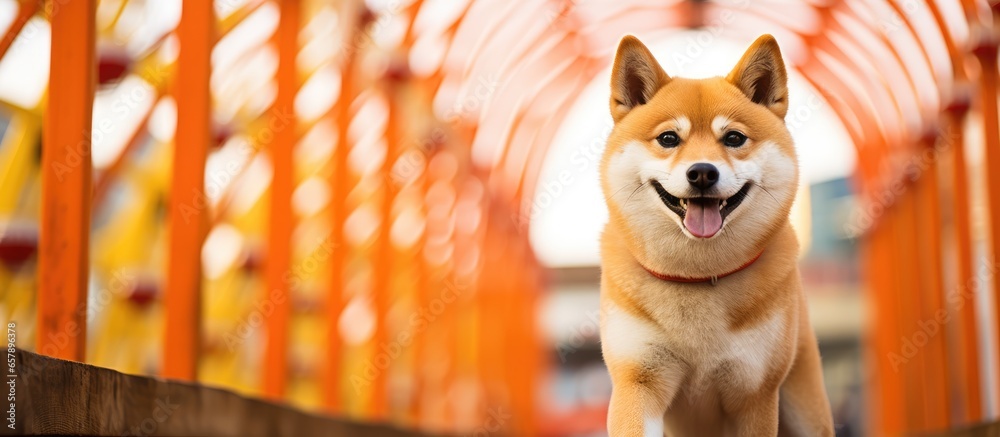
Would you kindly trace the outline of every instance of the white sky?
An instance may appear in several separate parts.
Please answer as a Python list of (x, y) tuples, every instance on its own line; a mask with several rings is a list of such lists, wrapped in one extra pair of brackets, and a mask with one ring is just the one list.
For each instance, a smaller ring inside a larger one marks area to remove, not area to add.
[[(582, 92), (550, 148), (543, 169), (532, 210), (531, 242), (542, 263), (551, 266), (595, 265), (599, 262), (598, 237), (608, 217), (598, 178), (598, 164), (611, 123), (608, 106), (608, 89), (609, 67)], [(798, 148), (802, 183), (810, 184), (848, 175), (854, 170), (856, 155), (849, 138), (833, 112), (816, 92), (794, 71), (790, 71), (790, 110), (786, 119)], [(689, 53), (697, 31), (676, 32), (660, 43), (645, 41), (670, 76), (699, 77), (721, 76), (729, 72), (750, 42), (713, 41), (691, 62), (674, 62), (673, 53)]]

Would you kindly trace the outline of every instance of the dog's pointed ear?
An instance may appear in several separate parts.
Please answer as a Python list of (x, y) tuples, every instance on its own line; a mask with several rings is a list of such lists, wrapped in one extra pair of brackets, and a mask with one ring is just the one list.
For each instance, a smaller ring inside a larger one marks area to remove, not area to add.
[(755, 103), (766, 107), (780, 118), (784, 119), (788, 108), (788, 99), (787, 76), (785, 68), (777, 42), (771, 35), (766, 34), (761, 36), (751, 45), (738, 63), (728, 75), (727, 80), (738, 88), (750, 99)]
[(611, 96), (610, 107), (613, 120), (617, 122), (633, 109), (648, 102), (661, 87), (666, 84), (669, 78), (647, 47), (634, 36), (628, 35), (623, 38), (618, 47), (611, 75)]

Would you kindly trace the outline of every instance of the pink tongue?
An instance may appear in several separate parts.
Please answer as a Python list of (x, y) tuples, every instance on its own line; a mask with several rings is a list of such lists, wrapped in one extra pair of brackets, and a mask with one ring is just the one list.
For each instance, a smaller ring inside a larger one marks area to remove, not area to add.
[(706, 238), (713, 236), (721, 229), (723, 220), (719, 206), (721, 201), (713, 199), (691, 199), (688, 203), (688, 207), (685, 215), (684, 222), (685, 226), (695, 237)]

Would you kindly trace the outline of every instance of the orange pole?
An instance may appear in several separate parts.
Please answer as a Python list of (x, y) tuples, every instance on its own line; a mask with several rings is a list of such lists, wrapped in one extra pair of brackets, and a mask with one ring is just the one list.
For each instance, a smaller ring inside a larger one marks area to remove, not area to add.
[(351, 148), (349, 143), (348, 128), (352, 117), (350, 107), (354, 97), (353, 85), (355, 51), (346, 52), (342, 65), (340, 91), (336, 105), (332, 112), (337, 129), (337, 142), (332, 156), (330, 216), (331, 222), (331, 242), (334, 249), (328, 266), (329, 272), (329, 287), (326, 299), (326, 321), (327, 325), (326, 362), (323, 373), (324, 387), (324, 405), (329, 412), (338, 413), (343, 409), (342, 383), (343, 379), (343, 342), (340, 333), (339, 322), (344, 303), (343, 294), (345, 281), (346, 245), (343, 235), (345, 222), (348, 214), (347, 201), (351, 181), (348, 165), (348, 156)]
[[(385, 134), (387, 151), (386, 158), (380, 171), (383, 188), (379, 207), (381, 219), (372, 259), (374, 263), (373, 298), (376, 320), (370, 360), (375, 364), (380, 355), (384, 354), (382, 347), (388, 340), (388, 315), (393, 296), (392, 281), (395, 252), (390, 241), (393, 216), (392, 208), (395, 194), (390, 173), (397, 158), (398, 144), (404, 141), (400, 131), (402, 123), (399, 112), (399, 103), (396, 98), (398, 87), (395, 77), (386, 77), (386, 81), (391, 82), (385, 89), (388, 102), (388, 115)], [(376, 374), (371, 387), (372, 391), (369, 408), (369, 419), (381, 421), (389, 418), (387, 388), (388, 377), (394, 367), (391, 362), (387, 368), (381, 368)]]
[[(443, 367), (444, 371), (441, 376), (439, 388), (442, 390), (443, 396), (447, 396), (458, 386), (461, 355), (460, 336), (459, 332), (462, 328), (459, 315), (455, 308), (449, 308), (441, 314), (439, 321), (440, 325), (434, 336), (431, 337), (433, 341), (439, 342), (444, 345), (443, 350), (446, 363)], [(448, 425), (448, 429), (455, 433), (459, 432), (460, 418), (457, 413), (458, 409), (453, 399), (448, 399), (443, 405), (439, 419)], [(435, 290), (443, 289), (447, 282), (456, 283), (458, 278), (454, 268), (454, 263), (450, 262), (440, 288), (430, 290), (433, 296)], [(457, 247), (454, 241), (454, 236), (452, 236), (452, 251)]]
[(968, 107), (968, 101), (954, 103), (949, 107), (947, 126), (951, 143), (952, 165), (952, 206), (957, 257), (957, 280), (952, 286), (950, 292), (959, 293), (959, 318), (958, 353), (959, 368), (963, 383), (965, 415), (965, 423), (977, 423), (982, 420), (981, 387), (980, 389), (978, 334), (975, 295), (976, 289), (973, 270), (971, 225), (967, 169), (964, 148), (964, 122)]
[[(908, 416), (913, 387), (908, 381), (909, 367), (916, 365), (910, 360), (901, 360), (903, 332), (910, 332), (910, 328), (904, 324), (906, 312), (901, 309), (906, 300), (902, 297), (898, 273), (903, 269), (913, 269), (900, 259), (898, 247), (902, 239), (911, 237), (901, 237), (899, 211), (903, 207), (898, 200), (888, 194), (890, 189), (885, 178), (879, 178), (878, 165), (885, 160), (890, 142), (881, 136), (871, 117), (865, 117), (859, 133), (854, 139), (859, 153), (859, 178), (862, 185), (863, 198), (880, 206), (883, 213), (869, 219), (874, 222), (868, 229), (866, 253), (866, 274), (871, 287), (869, 291), (874, 305), (874, 343), (871, 350), (876, 371), (877, 395), (879, 409), (872, 422), (873, 435), (899, 435), (908, 429)], [(867, 210), (875, 211), (875, 205)]]
[[(413, 345), (414, 363), (413, 376), (415, 389), (410, 412), (417, 428), (421, 428), (424, 423), (424, 406), (422, 399), (428, 387), (427, 367), (428, 344), (431, 340), (425, 328), (415, 333)], [(426, 225), (416, 244), (416, 249), (413, 262), (417, 264), (418, 272), (414, 297), (417, 308), (424, 308), (430, 300), (429, 288), (433, 282), (433, 276), (435, 271), (427, 261), (425, 253), (428, 237)], [(425, 167), (417, 176), (414, 182), (419, 188), (423, 216), (426, 220), (429, 210), (426, 195), (432, 182)], [(434, 153), (430, 150), (423, 150), (425, 162), (430, 163)], [(432, 141), (425, 137), (423, 141)]]
[(498, 240), (496, 218), (491, 216), (493, 207), (488, 205), (483, 208), (484, 220), (484, 236), (480, 245), (484, 268), (480, 269), (476, 294), (480, 326), (478, 332), (478, 371), (484, 383), (485, 397), (485, 405), (496, 405), (501, 400), (504, 369), (503, 352), (499, 346), (502, 345), (503, 333), (501, 327), (504, 321), (498, 312), (502, 305), (499, 286), (503, 281), (503, 274), (490, 266), (502, 265), (501, 250)]
[(38, 12), (39, 0), (20, 0), (18, 14), (14, 19), (0, 43), (0, 59), (2, 59), (12, 45), (14, 41), (28, 21)]
[(898, 366), (905, 383), (906, 423), (905, 432), (919, 432), (928, 430), (929, 422), (929, 414), (927, 410), (928, 382), (926, 378), (925, 366), (927, 351), (919, 349), (907, 354), (906, 349), (913, 350), (907, 344), (913, 344), (912, 340), (920, 328), (921, 303), (924, 298), (919, 294), (920, 286), (913, 270), (920, 268), (917, 243), (918, 233), (915, 216), (917, 212), (913, 193), (905, 193), (898, 200), (892, 211), (894, 227), (897, 231), (894, 257), (897, 261), (894, 285), (900, 319), (900, 333), (904, 339), (910, 339), (909, 343), (904, 342), (900, 350), (907, 357), (906, 362)]
[(96, 0), (78, 0), (62, 4), (60, 13), (53, 15), (51, 23), (51, 57), (48, 99), (44, 119), (42, 161), (42, 195), (38, 279), (38, 327), (36, 333), (36, 350), (44, 355), (79, 361), (85, 360), (86, 308), (89, 261), (90, 203), (91, 195), (91, 129), (95, 83), (95, 30)]
[[(424, 423), (423, 418), (422, 397), (426, 388), (426, 368), (425, 361), (427, 356), (425, 343), (427, 342), (426, 330), (422, 330), (414, 334), (413, 349), (413, 366), (411, 370), (413, 385), (412, 395), (409, 400), (408, 425), (418, 429), (422, 427)], [(414, 298), (416, 308), (423, 308), (428, 300), (427, 295), (427, 290), (430, 283), (429, 276), (431, 271), (428, 267), (423, 254), (425, 237), (421, 237), (416, 246), (418, 249), (413, 260), (416, 266)]]
[[(919, 266), (922, 280), (915, 291), (919, 291), (921, 295), (921, 306), (919, 330), (927, 335), (927, 345), (921, 353), (925, 359), (925, 376), (928, 390), (926, 394), (927, 418), (929, 429), (933, 431), (947, 430), (951, 422), (950, 415), (949, 370), (947, 360), (948, 353), (947, 336), (944, 316), (940, 316), (941, 311), (946, 311), (941, 278), (941, 235), (940, 200), (938, 182), (937, 157), (927, 164), (923, 174), (916, 183), (913, 198), (919, 232), (918, 238), (920, 242), (919, 261), (915, 266)], [(918, 151), (921, 162), (936, 145), (933, 139), (919, 142), (922, 147)]]
[(866, 237), (867, 275), (875, 313), (874, 356), (877, 377), (875, 381), (878, 388), (874, 391), (878, 397), (878, 412), (873, 419), (877, 422), (874, 429), (880, 430), (876, 434), (891, 435), (899, 435), (905, 428), (904, 383), (899, 366), (903, 365), (894, 360), (893, 354), (901, 354), (898, 308), (896, 292), (892, 279), (894, 233), (890, 222), (891, 216), (886, 218)]
[[(998, 112), (997, 95), (998, 89), (997, 76), (998, 72), (997, 43), (994, 39), (988, 39), (981, 42), (973, 51), (981, 64), (980, 89), (980, 105), (982, 114), (985, 145), (986, 170), (985, 174), (988, 197), (988, 206), (990, 221), (991, 248), (994, 258), (1000, 251), (1000, 172), (990, 170), (1000, 168), (1000, 126), (998, 126)], [(993, 280), (993, 286), (995, 314), (1000, 314), (1000, 281)]]
[[(502, 285), (506, 288), (501, 291), (506, 304), (503, 330), (505, 334), (503, 353), (505, 357), (507, 369), (506, 381), (509, 394), (511, 422), (502, 424), (512, 435), (535, 435), (535, 396), (533, 384), (541, 364), (537, 357), (539, 348), (534, 318), (537, 305), (535, 282), (535, 266), (530, 253), (530, 248), (525, 236), (518, 234), (512, 225), (505, 224), (502, 228), (510, 248), (504, 253), (504, 265), (515, 266), (520, 275), (513, 275)], [(513, 210), (505, 204), (501, 209), (508, 215)]]
[(177, 65), (177, 79), (174, 91), (177, 107), (177, 126), (174, 144), (173, 175), (170, 202), (170, 219), (169, 260), (165, 294), (165, 316), (166, 320), (162, 375), (168, 378), (196, 380), (201, 341), (201, 290), (202, 286), (201, 251), (205, 235), (207, 215), (204, 193), (205, 168), (211, 136), (210, 58), (214, 39), (214, 14), (211, 2), (184, 1), (177, 31), (180, 43)]
[(291, 206), (291, 200), (294, 184), (293, 152), (296, 141), (296, 122), (294, 114), (294, 101), (298, 88), (296, 65), (300, 14), (300, 0), (280, 0), (280, 19), (276, 37), (279, 60), (276, 78), (278, 86), (277, 96), (274, 105), (275, 116), (290, 117), (290, 121), (282, 127), (274, 129), (270, 152), (273, 168), (269, 210), (270, 220), (268, 231), (268, 251), (265, 269), (266, 291), (264, 298), (274, 304), (274, 312), (267, 320), (267, 337), (264, 360), (264, 378), (263, 391), (265, 396), (274, 399), (281, 399), (286, 391), (288, 371), (290, 304), (290, 285), (283, 276), (291, 270), (291, 240), (295, 224)]
[[(506, 396), (506, 406), (510, 408), (513, 414), (520, 411), (520, 399), (518, 387), (518, 376), (523, 370), (523, 358), (520, 354), (526, 346), (522, 344), (518, 331), (518, 321), (519, 310), (518, 293), (525, 292), (519, 288), (518, 277), (508, 274), (499, 284), (499, 296), (502, 303), (501, 307), (497, 309), (502, 322), (498, 328), (502, 331), (503, 335), (499, 353), (503, 355), (504, 376), (503, 382)], [(506, 240), (500, 248), (501, 265), (517, 265), (517, 244), (507, 233), (506, 227), (501, 225), (499, 229), (501, 239)], [(505, 429), (512, 430), (511, 434), (518, 434), (514, 424), (507, 424)], [(507, 209), (501, 205), (501, 208), (506, 215)]]

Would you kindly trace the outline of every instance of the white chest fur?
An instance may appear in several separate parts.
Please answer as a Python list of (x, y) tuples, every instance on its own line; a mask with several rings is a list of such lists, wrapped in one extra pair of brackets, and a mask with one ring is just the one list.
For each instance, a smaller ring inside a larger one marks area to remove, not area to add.
[(604, 302), (601, 345), (607, 359), (640, 363), (648, 361), (653, 350), (665, 349), (685, 363), (685, 385), (695, 393), (713, 385), (712, 378), (723, 365), (730, 376), (727, 386), (749, 392), (758, 390), (778, 357), (779, 346), (787, 333), (786, 321), (779, 312), (756, 324), (737, 331), (730, 331), (728, 318), (722, 306), (706, 302), (694, 308), (666, 308), (656, 313), (665, 315), (653, 321), (631, 314), (610, 302)]

